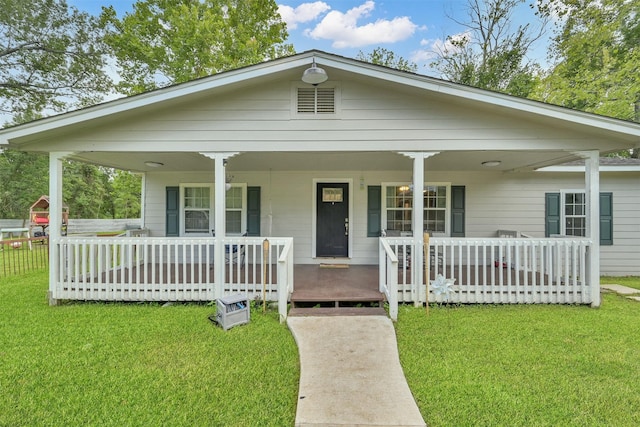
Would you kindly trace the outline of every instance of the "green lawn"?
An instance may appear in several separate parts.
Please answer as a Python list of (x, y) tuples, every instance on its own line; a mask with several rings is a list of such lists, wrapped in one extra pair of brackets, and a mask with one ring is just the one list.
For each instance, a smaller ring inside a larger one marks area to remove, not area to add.
[(162, 307), (156, 304), (113, 304), (79, 303), (49, 308), (46, 301), (46, 273), (42, 272), (0, 280), (0, 426), (66, 425), (159, 426), (180, 426), (217, 425), (233, 426), (256, 425), (286, 426), (294, 424), (299, 374), (297, 347), (286, 326), (279, 323), (276, 312), (253, 312), (250, 324), (236, 327), (225, 332), (211, 323), (207, 317), (215, 311), (213, 307), (191, 304)]
[(423, 309), (401, 307), (396, 328), (401, 359), (409, 384), (428, 426), (639, 426), (640, 419), (640, 303), (612, 294), (604, 294), (601, 308), (542, 305), (442, 307), (432, 308), (428, 317)]
[[(215, 308), (196, 304), (181, 304), (165, 307), (155, 304), (117, 304), (75, 303), (50, 308), (45, 300), (47, 273), (43, 271), (0, 280), (0, 426), (52, 425), (175, 426), (210, 425), (241, 426), (290, 426), (294, 424), (299, 374), (297, 350), (288, 329), (278, 321), (276, 312), (253, 311), (250, 324), (223, 331), (206, 318)], [(427, 317), (424, 309), (402, 305), (396, 329), (404, 372), (428, 426), (490, 425), (501, 426), (584, 426), (597, 425), (640, 426), (640, 340), (637, 333), (640, 316), (640, 303), (606, 293), (601, 309), (577, 306), (545, 306), (541, 305), (432, 307)], [(639, 279), (629, 279), (638, 286)]]

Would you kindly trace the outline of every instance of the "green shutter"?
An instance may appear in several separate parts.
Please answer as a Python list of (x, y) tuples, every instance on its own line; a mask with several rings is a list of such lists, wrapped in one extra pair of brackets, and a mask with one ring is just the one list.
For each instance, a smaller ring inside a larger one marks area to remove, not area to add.
[(549, 237), (552, 235), (559, 235), (561, 230), (560, 223), (560, 193), (545, 193), (545, 237)]
[(600, 245), (613, 245), (613, 225), (612, 202), (612, 193), (600, 193)]
[(381, 211), (382, 207), (381, 198), (381, 186), (368, 186), (367, 189), (368, 198), (367, 203), (367, 237), (379, 237), (381, 234)]
[(179, 205), (180, 207), (179, 198), (179, 187), (166, 187), (166, 228), (165, 233), (166, 237), (179, 237)]
[(465, 227), (465, 186), (451, 186), (451, 237), (465, 237), (466, 228)]
[(247, 187), (247, 236), (260, 236), (261, 232), (260, 228), (261, 224), (261, 187)]

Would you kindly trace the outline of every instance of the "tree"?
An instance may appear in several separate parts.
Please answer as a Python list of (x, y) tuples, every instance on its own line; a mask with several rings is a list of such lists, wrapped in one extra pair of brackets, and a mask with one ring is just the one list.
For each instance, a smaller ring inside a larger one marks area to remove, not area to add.
[(127, 14), (119, 20), (113, 7), (103, 8), (102, 21), (110, 27), (106, 40), (116, 57), (122, 79), (118, 86), (121, 91), (128, 94), (138, 93), (162, 86), (178, 83), (294, 53), (293, 45), (283, 43), (287, 37), (286, 26), (277, 11), (277, 6), (274, 0), (140, 0), (135, 3), (133, 12)]
[(69, 207), (70, 214), (70, 218), (83, 218), (88, 219), (113, 218), (113, 203), (110, 196), (111, 190), (109, 179), (109, 172), (107, 169), (83, 163), (71, 161), (64, 161), (63, 194), (63, 199)]
[(551, 46), (551, 56), (554, 60), (554, 67), (536, 93), (537, 99), (571, 108), (623, 119), (640, 121), (638, 115), (640, 104), (640, 15), (640, 2), (624, 0), (602, 0), (597, 2), (582, 0), (557, 0), (564, 18), (556, 33)]
[(49, 160), (47, 156), (42, 154), (20, 152), (13, 150), (2, 150), (0, 154), (0, 196), (0, 218), (13, 219), (28, 219), (29, 208), (40, 196), (48, 194), (48, 174)]
[(448, 36), (446, 45), (435, 53), (439, 56), (431, 65), (446, 79), (463, 84), (503, 92), (522, 97), (526, 97), (535, 85), (539, 69), (538, 65), (527, 60), (527, 55), (532, 46), (544, 33), (547, 21), (546, 15), (539, 13), (535, 14), (539, 17), (538, 27), (530, 23), (519, 25), (513, 31), (514, 15), (518, 8), (526, 4), (526, 0), (468, 0), (467, 7), (468, 22), (454, 21), (466, 29), (461, 34)]
[(417, 64), (411, 62), (401, 57), (396, 57), (394, 52), (381, 47), (376, 47), (371, 53), (367, 54), (361, 51), (357, 54), (356, 59), (362, 61), (397, 69), (414, 73), (417, 72)]
[(11, 116), (14, 123), (35, 119), (48, 112), (62, 111), (72, 107), (96, 103), (110, 88), (111, 81), (104, 71), (105, 59), (101, 38), (101, 26), (98, 19), (67, 5), (65, 0), (0, 0), (0, 112)]
[(141, 176), (126, 171), (116, 170), (111, 182), (113, 206), (114, 208), (114, 218), (120, 218), (124, 219), (131, 218), (138, 218), (141, 213)]

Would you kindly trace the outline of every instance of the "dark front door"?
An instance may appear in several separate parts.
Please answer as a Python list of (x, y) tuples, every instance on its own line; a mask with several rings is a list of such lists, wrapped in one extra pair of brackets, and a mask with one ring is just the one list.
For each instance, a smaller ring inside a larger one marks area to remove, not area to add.
[(317, 183), (317, 209), (316, 232), (316, 256), (321, 257), (348, 257), (349, 211), (349, 195), (348, 191), (349, 187), (347, 183)]

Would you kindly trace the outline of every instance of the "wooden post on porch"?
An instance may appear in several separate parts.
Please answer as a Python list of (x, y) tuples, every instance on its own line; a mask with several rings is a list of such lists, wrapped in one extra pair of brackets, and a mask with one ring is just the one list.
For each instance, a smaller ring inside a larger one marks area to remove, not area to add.
[(424, 247), (424, 272), (426, 291), (425, 302), (427, 316), (429, 313), (429, 290), (430, 268), (430, 235), (426, 231), (423, 235)]
[(269, 253), (270, 247), (270, 242), (266, 237), (263, 241), (263, 261), (262, 284), (262, 291), (263, 309), (263, 313), (267, 312), (266, 311), (266, 290), (267, 276), (269, 268), (269, 261), (270, 257)]

